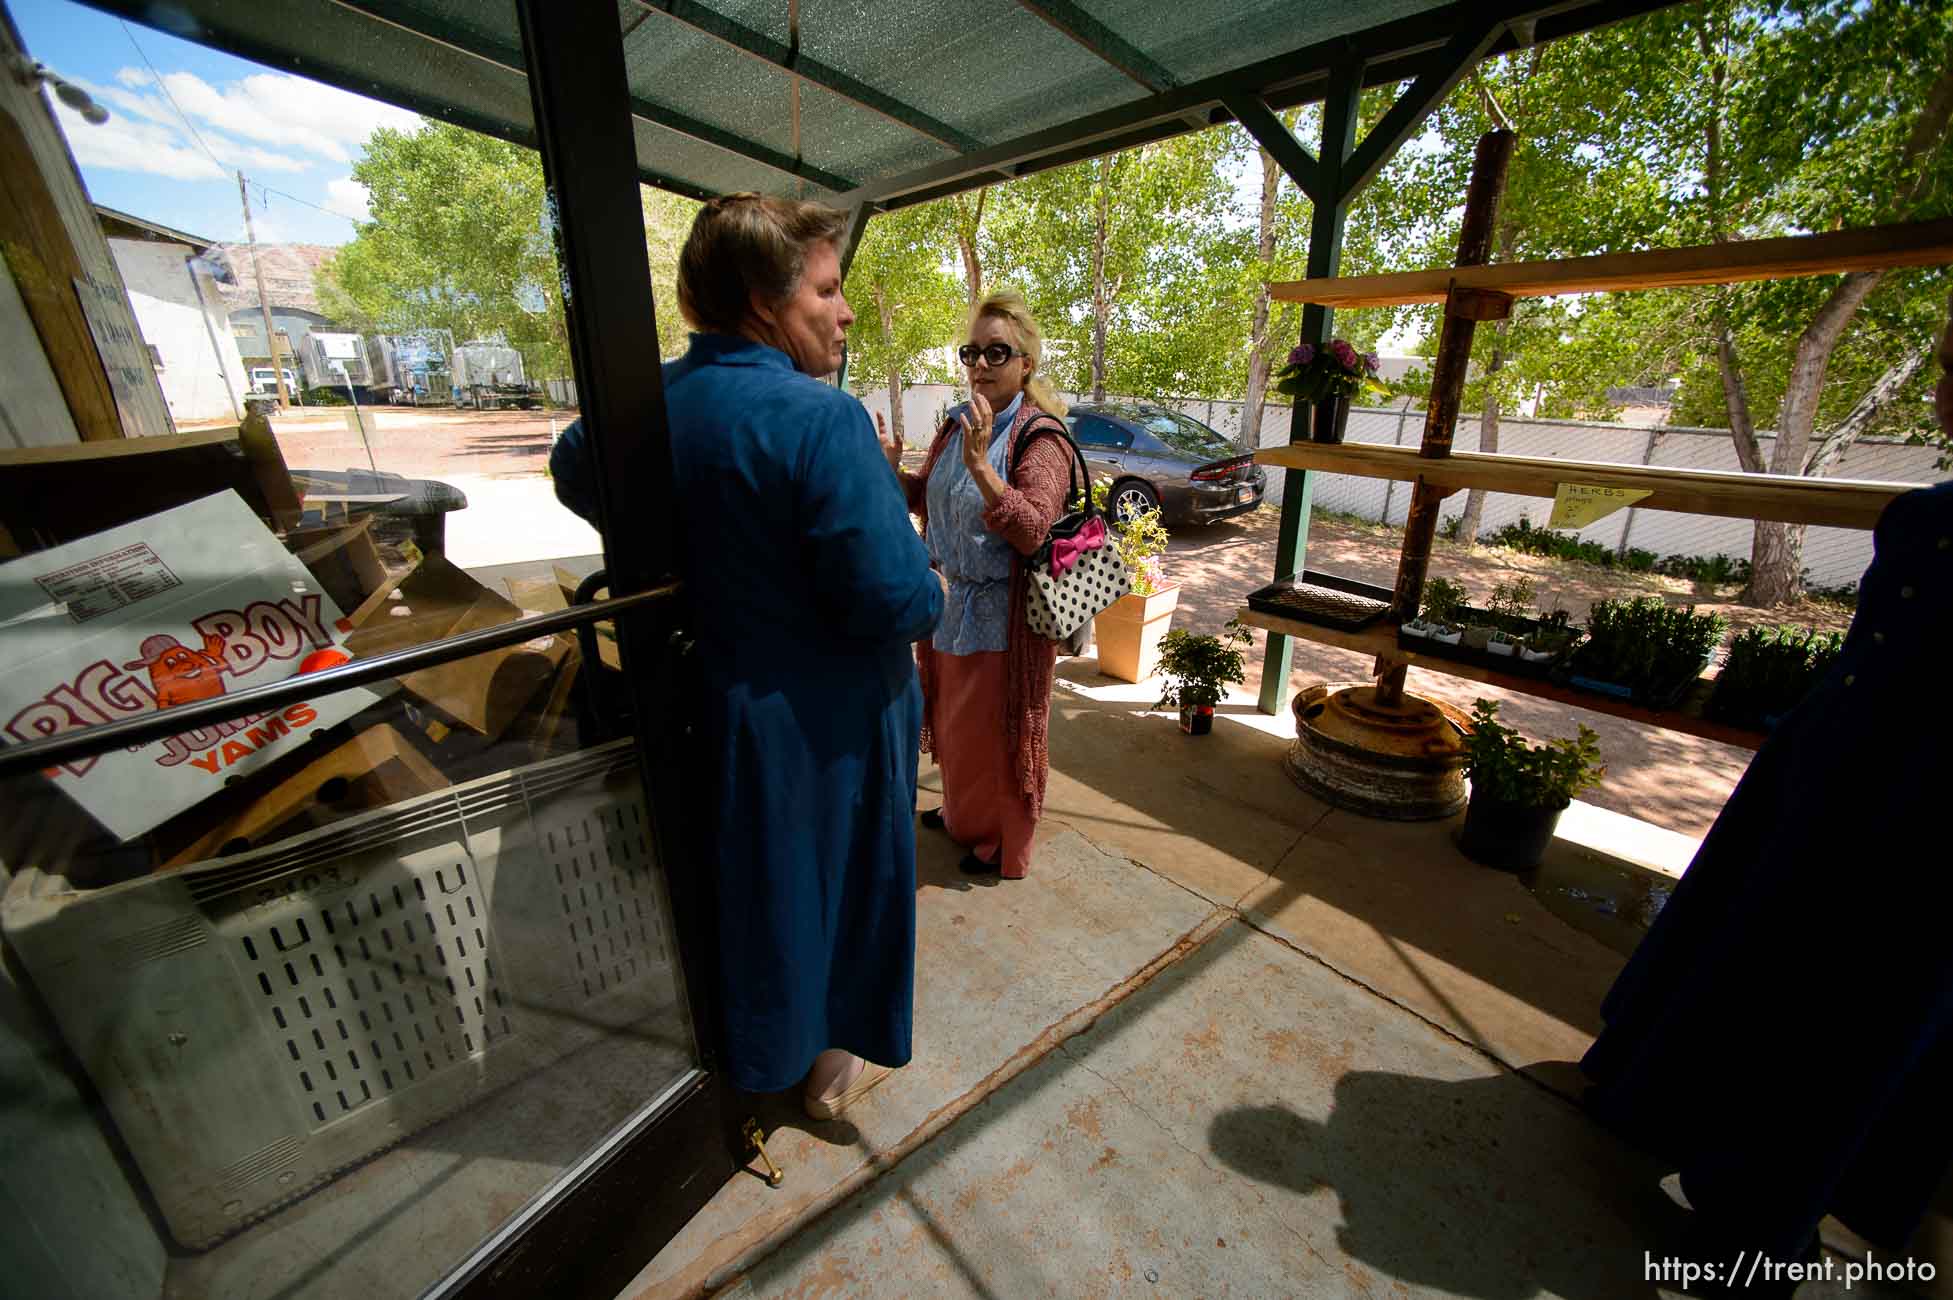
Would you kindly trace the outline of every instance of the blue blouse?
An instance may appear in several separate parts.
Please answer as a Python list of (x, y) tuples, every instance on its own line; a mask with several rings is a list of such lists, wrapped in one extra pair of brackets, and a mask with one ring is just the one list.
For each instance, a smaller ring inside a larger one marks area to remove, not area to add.
[[(1009, 581), (1016, 553), (1004, 537), (991, 531), (984, 522), (985, 505), (980, 488), (962, 461), (962, 432), (958, 430), (939, 454), (927, 485), (928, 521), (927, 539), (932, 561), (948, 581), (948, 595), (932, 641), (936, 652), (959, 655), (1004, 651), (1007, 647), (1009, 619)], [(1010, 448), (1009, 434), (1023, 406), (1022, 392), (995, 419), (987, 460), (1000, 476), (1007, 478), (1006, 461)], [(965, 403), (948, 412), (952, 420), (969, 409)]]

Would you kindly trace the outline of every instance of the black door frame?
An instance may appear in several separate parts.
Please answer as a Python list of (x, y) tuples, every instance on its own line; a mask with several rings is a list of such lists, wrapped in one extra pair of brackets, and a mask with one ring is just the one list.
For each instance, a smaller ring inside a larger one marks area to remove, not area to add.
[(710, 846), (696, 817), (698, 765), (686, 752), (690, 728), (682, 709), (695, 705), (682, 586), (676, 581), (675, 505), (669, 439), (622, 42), (615, 6), (607, 0), (516, 0), (521, 28), (583, 420), (592, 453), (611, 598), (474, 632), (170, 710), (112, 722), (32, 744), (0, 748), (0, 781), (200, 725), (325, 695), (606, 620), (614, 622), (633, 719), (633, 738), (659, 861), (665, 869), (687, 1005), (700, 1055), (699, 1067), (615, 1131), (587, 1158), (433, 1285), (429, 1296), (615, 1295), (744, 1163), (736, 1100), (721, 1069), (721, 1029), (712, 993), (717, 962), (716, 905)]

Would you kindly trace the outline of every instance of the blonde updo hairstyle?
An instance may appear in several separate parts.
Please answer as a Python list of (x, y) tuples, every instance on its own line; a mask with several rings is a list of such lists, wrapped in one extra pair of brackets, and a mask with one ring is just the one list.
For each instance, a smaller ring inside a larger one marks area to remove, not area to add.
[(820, 242), (841, 246), (847, 230), (847, 214), (824, 205), (745, 192), (713, 198), (701, 207), (678, 259), (677, 294), (681, 314), (696, 331), (733, 335), (744, 334), (750, 316), (752, 296), (768, 304), (782, 303), (796, 291), (805, 268), (809, 248)]
[(1025, 383), (1025, 393), (1030, 402), (1041, 410), (1060, 418), (1065, 416), (1068, 406), (1042, 374), (1042, 332), (1023, 295), (1013, 289), (1003, 289), (991, 293), (970, 310), (968, 331), (973, 332), (977, 323), (986, 316), (1002, 323), (1014, 346), (1028, 357), (1033, 371)]

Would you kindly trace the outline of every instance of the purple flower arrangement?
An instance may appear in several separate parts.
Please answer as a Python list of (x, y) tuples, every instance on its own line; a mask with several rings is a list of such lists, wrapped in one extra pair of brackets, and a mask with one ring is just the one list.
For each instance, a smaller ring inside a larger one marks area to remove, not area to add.
[(1386, 391), (1374, 378), (1380, 367), (1380, 360), (1375, 353), (1359, 353), (1347, 340), (1337, 339), (1325, 345), (1302, 343), (1291, 351), (1277, 376), (1275, 390), (1301, 403), (1316, 403), (1333, 394), (1348, 397)]

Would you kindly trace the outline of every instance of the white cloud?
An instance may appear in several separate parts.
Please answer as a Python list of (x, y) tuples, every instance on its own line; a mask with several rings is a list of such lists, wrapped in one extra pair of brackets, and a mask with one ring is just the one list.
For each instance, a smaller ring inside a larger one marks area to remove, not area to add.
[(55, 112), (79, 165), (144, 173), (183, 180), (226, 179), (227, 173), (211, 158), (168, 127), (123, 116), (112, 116), (104, 126), (88, 125), (77, 111), (55, 100)]
[(254, 174), (265, 171), (302, 172), (314, 165), (310, 160), (270, 151), (235, 141), (206, 129), (200, 136), (213, 153), (229, 167), (241, 169)]
[(270, 73), (254, 74), (219, 88), (188, 72), (166, 73), (164, 83), (177, 105), (188, 115), (234, 136), (317, 155), (343, 164), (380, 126), (413, 131), (419, 126), (419, 118), (410, 112), (290, 75)]
[(366, 186), (351, 177), (347, 176), (330, 180), (326, 184), (327, 199), (323, 205), (329, 210), (362, 222), (370, 220), (370, 194)]

